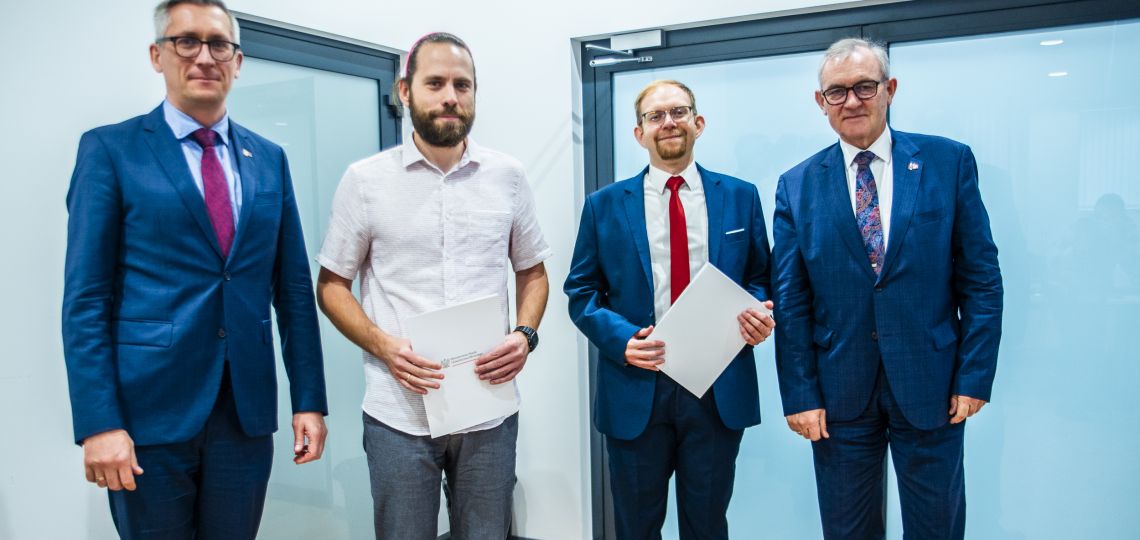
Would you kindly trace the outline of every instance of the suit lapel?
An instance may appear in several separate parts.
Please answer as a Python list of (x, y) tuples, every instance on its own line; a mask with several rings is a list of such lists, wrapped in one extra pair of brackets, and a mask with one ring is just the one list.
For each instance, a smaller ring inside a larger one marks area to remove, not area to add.
[(249, 150), (249, 140), (243, 128), (230, 120), (230, 137), (233, 148), (234, 164), (238, 171), (242, 192), (242, 205), (234, 241), (230, 252), (231, 256), (238, 251), (243, 239), (248, 235), (246, 226), (249, 222), (254, 206), (252, 203), (256, 193), (254, 173), (256, 168), (253, 160), (257, 156)]
[(644, 195), (644, 187), (645, 175), (648, 171), (648, 166), (626, 186), (623, 200), (627, 219), (627, 237), (633, 238), (645, 277), (652, 296), (653, 283), (645, 218)]
[(854, 257), (861, 262), (858, 266), (864, 268), (869, 278), (874, 279), (875, 275), (868, 262), (866, 250), (855, 216), (847, 184), (846, 167), (840, 147), (837, 142), (832, 148), (827, 157), (821, 161), (819, 172), (819, 188), (822, 192), (821, 198), (826, 208), (826, 213), (830, 215), (843, 242)]
[(144, 118), (143, 125), (146, 135), (144, 139), (154, 154), (157, 161), (195, 221), (219, 257), (223, 256), (216, 235), (208, 216), (203, 196), (195, 184), (181, 146), (163, 117), (161, 105)]
[(697, 168), (701, 176), (706, 205), (708, 225), (708, 249), (709, 261), (715, 265), (719, 262), (719, 257), (721, 242), (723, 238), (724, 191), (721, 185), (721, 179), (718, 174), (710, 172), (697, 164)]
[(892, 214), (890, 223), (891, 229), (880, 278), (892, 269), (899, 252), (914, 211), (922, 173), (922, 162), (915, 157), (918, 150), (905, 135), (892, 130), (892, 153), (893, 191)]

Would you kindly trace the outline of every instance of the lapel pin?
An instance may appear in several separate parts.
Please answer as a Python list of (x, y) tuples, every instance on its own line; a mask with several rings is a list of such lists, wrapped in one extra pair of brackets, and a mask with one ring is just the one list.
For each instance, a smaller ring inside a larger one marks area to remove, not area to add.
[[(247, 149), (242, 148), (242, 155), (245, 157), (250, 158), (254, 155)], [(914, 165), (913, 162), (912, 165)]]
[(911, 171), (916, 170), (920, 167), (919, 166), (917, 162), (912, 161), (908, 163), (907, 169)]

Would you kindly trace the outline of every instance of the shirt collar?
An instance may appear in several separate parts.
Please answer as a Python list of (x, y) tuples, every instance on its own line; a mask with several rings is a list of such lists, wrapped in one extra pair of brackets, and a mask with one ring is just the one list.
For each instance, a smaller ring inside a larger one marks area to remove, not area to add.
[[(178, 140), (182, 140), (188, 137), (195, 131), (204, 127), (188, 115), (174, 107), (168, 100), (163, 100), (163, 107), (164, 118)], [(229, 128), (228, 109), (221, 119), (210, 128), (217, 133), (222, 144), (229, 147)]]
[[(876, 158), (890, 164), (891, 158), (892, 141), (889, 126), (883, 132), (877, 140), (867, 149), (875, 154)], [(840, 146), (843, 154), (845, 166), (850, 167), (858, 153), (864, 151), (840, 139)]]
[[(665, 193), (667, 180), (674, 175), (663, 170), (650, 165), (648, 172), (645, 177), (645, 183), (647, 188), (652, 190), (655, 194), (661, 194)], [(687, 186), (691, 191), (698, 192), (703, 190), (700, 173), (697, 168), (695, 159), (677, 176), (681, 176), (685, 182), (682, 186)]]
[[(402, 146), (402, 150), (401, 154), (403, 167), (406, 169), (412, 165), (421, 161), (430, 167), (435, 168), (435, 166), (429, 162), (415, 144), (413, 139), (409, 138)], [(460, 160), (453, 170), (459, 170), (471, 163), (480, 163), (483, 159), (483, 149), (473, 141), (471, 137), (466, 137), (465, 142), (466, 146)]]

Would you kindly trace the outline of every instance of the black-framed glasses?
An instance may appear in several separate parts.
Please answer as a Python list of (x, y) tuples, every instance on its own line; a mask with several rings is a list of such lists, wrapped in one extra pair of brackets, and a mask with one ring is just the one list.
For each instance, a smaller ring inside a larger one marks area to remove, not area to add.
[(834, 87), (822, 92), (822, 94), (827, 103), (834, 105), (841, 105), (845, 103), (849, 92), (853, 92), (858, 99), (863, 100), (871, 99), (877, 95), (880, 86), (884, 81), (877, 81), (868, 80), (861, 81), (850, 87)]
[(687, 121), (693, 111), (693, 107), (689, 106), (678, 106), (665, 110), (659, 110), (649, 111), (641, 114), (642, 121), (652, 124), (658, 124), (663, 123), (667, 115), (672, 118), (674, 122), (678, 123)]
[(157, 45), (168, 41), (173, 44), (175, 52), (181, 57), (190, 59), (198, 57), (203, 44), (207, 45), (211, 57), (217, 62), (227, 62), (233, 59), (240, 47), (238, 44), (223, 40), (203, 40), (190, 36), (175, 36), (156, 39)]

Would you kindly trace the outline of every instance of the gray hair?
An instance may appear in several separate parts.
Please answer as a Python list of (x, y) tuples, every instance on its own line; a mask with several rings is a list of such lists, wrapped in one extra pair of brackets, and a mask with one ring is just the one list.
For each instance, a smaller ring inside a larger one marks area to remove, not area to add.
[(863, 49), (869, 51), (877, 59), (880, 66), (882, 79), (887, 81), (890, 77), (890, 64), (888, 55), (885, 45), (881, 42), (852, 37), (839, 40), (831, 45), (826, 51), (820, 64), (818, 76), (821, 87), (823, 83), (822, 77), (823, 71), (827, 64), (833, 61), (849, 58), (856, 50)]
[(234, 42), (240, 44), (240, 30), (238, 22), (235, 16), (229, 10), (222, 0), (166, 0), (161, 2), (155, 7), (154, 14), (155, 38), (157, 40), (165, 37), (164, 34), (170, 22), (170, 11), (175, 7), (179, 5), (186, 4), (220, 8), (230, 19), (232, 38)]

